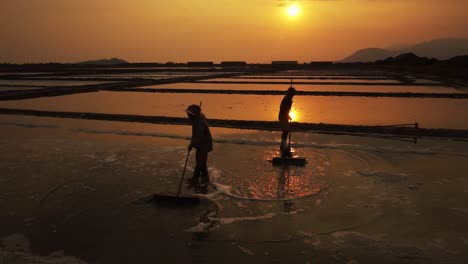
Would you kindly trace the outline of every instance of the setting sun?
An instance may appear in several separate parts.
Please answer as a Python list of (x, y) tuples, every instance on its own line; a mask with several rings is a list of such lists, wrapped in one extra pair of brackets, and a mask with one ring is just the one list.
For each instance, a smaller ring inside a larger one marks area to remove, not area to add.
[(291, 5), (287, 8), (287, 12), (288, 16), (292, 17), (296, 17), (299, 14), (300, 10), (298, 6), (296, 5)]
[(291, 121), (297, 121), (297, 112), (295, 110), (291, 110), (289, 113), (289, 115), (291, 119)]

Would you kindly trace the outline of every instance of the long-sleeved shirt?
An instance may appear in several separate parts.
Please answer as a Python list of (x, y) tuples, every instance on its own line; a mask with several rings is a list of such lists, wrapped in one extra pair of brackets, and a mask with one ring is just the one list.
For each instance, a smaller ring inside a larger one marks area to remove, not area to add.
[(286, 119), (286, 121), (289, 117), (289, 113), (292, 106), (293, 101), (292, 100), (293, 96), (288, 94), (289, 95), (285, 95), (282, 100), (280, 106), (280, 110), (278, 115), (278, 119)]
[(202, 150), (211, 151), (213, 148), (212, 138), (208, 124), (206, 119), (204, 115), (200, 113), (200, 116), (196, 117), (192, 122), (192, 133), (191, 144), (194, 148)]

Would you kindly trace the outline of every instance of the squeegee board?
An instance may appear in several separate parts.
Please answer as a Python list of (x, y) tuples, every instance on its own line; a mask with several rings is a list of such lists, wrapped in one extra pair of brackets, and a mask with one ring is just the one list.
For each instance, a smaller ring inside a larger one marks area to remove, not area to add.
[(155, 194), (154, 193), (153, 198), (156, 203), (163, 203), (178, 204), (191, 205), (195, 205), (199, 203), (200, 201), (200, 197), (194, 196), (184, 195), (180, 195), (178, 196), (174, 194)]

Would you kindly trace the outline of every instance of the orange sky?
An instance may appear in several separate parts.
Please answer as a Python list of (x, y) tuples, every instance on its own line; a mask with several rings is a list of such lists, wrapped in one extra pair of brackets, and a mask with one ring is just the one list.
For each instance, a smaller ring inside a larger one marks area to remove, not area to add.
[[(301, 62), (316, 60), (339, 60), (362, 48), (371, 47), (386, 47), (397, 44), (412, 44), (438, 38), (453, 37), (468, 37), (467, 0), (299, 0), (295, 1), (279, 0), (79, 0), (0, 0), (0, 62), (20, 63), (31, 62), (71, 62), (116, 57), (132, 62), (182, 62), (203, 60), (218, 62), (228, 60), (243, 60), (249, 62), (270, 62), (274, 60), (297, 60)], [(286, 6), (293, 2), (301, 9), (298, 17), (287, 17)]]

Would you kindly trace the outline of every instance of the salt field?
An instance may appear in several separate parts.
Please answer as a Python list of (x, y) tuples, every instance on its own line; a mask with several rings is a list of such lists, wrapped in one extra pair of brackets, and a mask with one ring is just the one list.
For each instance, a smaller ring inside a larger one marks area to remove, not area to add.
[[(467, 89), (456, 89), (451, 87), (437, 86), (408, 86), (404, 84), (398, 85), (380, 85), (377, 83), (372, 83), (376, 85), (354, 85), (350, 84), (342, 85), (331, 84), (325, 85), (321, 84), (317, 85), (313, 84), (292, 84), (299, 91), (343, 91), (366, 92), (410, 92), (417, 93), (415, 92), (428, 93), (466, 93)], [(242, 84), (220, 83), (180, 83), (146, 86), (142, 88), (169, 88), (192, 89), (204, 89), (227, 90), (256, 90), (260, 91), (265, 90), (269, 90), (286, 91), (285, 87), (289, 87), (289, 82), (286, 84), (271, 83), (259, 84)]]
[(425, 1), (256, 0), (208, 1), (179, 0), (169, 1), (126, 1), (0, 0), (0, 264), (283, 264), (468, 264), (468, 37), (467, 0)]
[[(309, 160), (305, 166), (272, 166), (271, 159), (279, 154), (280, 130), (259, 130), (247, 126), (236, 128), (211, 127), (214, 147), (207, 160), (211, 183), (208, 187), (183, 185), (182, 193), (196, 195), (202, 200), (196, 207), (182, 207), (156, 203), (150, 199), (155, 193), (175, 194), (182, 174), (191, 132), (191, 126), (141, 123), (135, 120), (127, 122), (54, 117), (0, 114), (0, 184), (0, 207), (5, 216), (0, 217), (1, 259), (41, 263), (53, 260), (57, 263), (135, 263), (162, 262), (237, 263), (461, 263), (468, 258), (465, 249), (468, 244), (467, 216), (468, 180), (465, 175), (468, 168), (468, 142), (465, 138), (413, 137), (388, 134), (326, 134), (315, 131), (294, 131), (294, 122), (352, 125), (389, 125), (418, 123), (421, 128), (468, 130), (468, 103), (466, 99), (434, 98), (296, 95), (293, 106), (296, 117), (292, 125), (291, 145), (296, 154)], [(187, 105), (201, 103), (209, 124), (211, 119), (250, 121), (276, 121), (282, 95), (202, 93), (168, 93), (132, 91), (132, 84), (124, 83), (129, 90), (119, 91), (117, 86), (98, 91), (101, 83), (91, 83), (98, 90), (73, 92), (57, 95), (34, 93), (29, 98), (0, 100), (0, 108), (54, 112), (94, 113), (185, 118)], [(421, 93), (466, 93), (458, 87), (413, 85), (377, 85), (389, 80), (369, 80), (376, 85), (294, 85), (298, 91), (416, 92)], [(288, 84), (248, 84), (170, 83), (146, 85), (135, 82), (134, 88), (266, 90), (286, 91)], [(185, 179), (192, 175), (195, 164), (195, 153), (190, 153)], [(82, 81), (64, 80), (63, 86), (82, 85)], [(343, 71), (340, 76), (361, 78)], [(214, 80), (236, 80), (235, 77)], [(16, 85), (21, 80), (10, 80)]]
[(72, 80), (74, 81), (64, 80), (20, 80), (14, 79), (16, 80), (0, 80), (0, 85), (5, 86), (13, 85), (16, 86), (46, 86), (44, 87), (51, 86), (77, 86), (81, 85), (100, 84), (107, 83), (104, 81), (80, 81)]
[[(0, 102), (0, 107), (53, 111), (98, 113), (165, 116), (186, 117), (185, 111), (188, 105), (202, 102), (204, 111), (208, 118), (222, 119), (276, 121), (282, 95), (261, 95), (213, 94), (116, 92), (101, 91), (93, 93), (84, 93), (53, 97), (48, 97)], [(454, 99), (414, 98), (375, 98), (353, 97), (313, 96), (296, 96), (295, 103), (293, 109), (297, 114), (297, 122), (361, 125), (385, 125), (413, 123), (418, 122), (422, 127), (435, 128), (468, 129), (468, 119), (459, 117), (465, 115), (468, 111), (466, 100)]]

